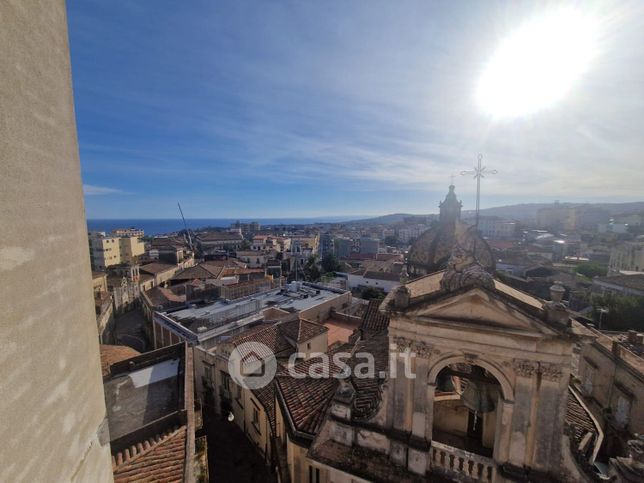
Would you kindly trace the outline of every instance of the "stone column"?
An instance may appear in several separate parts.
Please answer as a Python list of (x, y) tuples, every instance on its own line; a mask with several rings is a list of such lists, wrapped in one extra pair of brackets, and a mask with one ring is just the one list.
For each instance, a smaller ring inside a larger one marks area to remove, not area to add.
[(515, 394), (515, 402), (511, 420), (510, 433), (510, 440), (508, 460), (511, 464), (521, 467), (527, 463), (527, 452), (530, 445), (530, 422), (532, 415), (532, 408), (534, 401), (534, 395), (536, 384), (536, 378), (538, 366), (537, 362), (526, 360), (515, 360), (513, 365), (516, 373)]
[(561, 440), (566, 407), (567, 388), (559, 365), (550, 363), (540, 363), (539, 405), (536, 417), (534, 449), (531, 461), (531, 466), (539, 470), (556, 472), (559, 466), (561, 450)]
[(493, 458), (496, 463), (502, 464), (509, 460), (509, 454), (512, 425), (512, 416), (514, 404), (512, 401), (508, 401), (500, 397), (498, 403), (496, 425), (495, 432), (494, 451)]

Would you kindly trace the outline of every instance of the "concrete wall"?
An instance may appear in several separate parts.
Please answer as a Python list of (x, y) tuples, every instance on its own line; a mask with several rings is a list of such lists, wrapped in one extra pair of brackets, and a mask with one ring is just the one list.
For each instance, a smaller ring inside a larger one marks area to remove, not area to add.
[(65, 4), (62, 0), (1, 0), (0, 5), (0, 222), (2, 233), (0, 240), (0, 305), (2, 309), (0, 367), (0, 441), (0, 481), (54, 481), (103, 482), (112, 480), (109, 438), (99, 438), (105, 412), (90, 268), (72, 93)]

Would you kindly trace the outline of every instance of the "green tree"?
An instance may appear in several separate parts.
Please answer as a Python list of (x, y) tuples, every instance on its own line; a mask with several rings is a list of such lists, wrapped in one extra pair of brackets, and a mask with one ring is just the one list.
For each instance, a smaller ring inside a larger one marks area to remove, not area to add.
[(593, 318), (597, 327), (601, 323), (602, 330), (618, 330), (620, 331), (633, 329), (639, 331), (644, 330), (644, 319), (641, 318), (644, 311), (644, 297), (630, 296), (608, 293), (604, 295), (596, 295), (592, 297), (593, 309)]
[(304, 276), (307, 281), (319, 281), (321, 273), (318, 267), (318, 257), (315, 255), (311, 255), (307, 260), (304, 267)]
[(380, 299), (384, 298), (384, 294), (385, 295), (383, 291), (373, 287), (367, 287), (362, 290), (361, 294), (361, 298), (362, 298), (366, 300), (376, 299)]
[(338, 271), (340, 269), (340, 265), (338, 260), (333, 253), (328, 253), (324, 255), (321, 261), (321, 266), (323, 271), (327, 273), (332, 272)]
[(387, 246), (398, 246), (399, 242), (398, 238), (394, 235), (391, 235), (386, 237), (385, 236), (384, 243)]
[(596, 276), (605, 276), (607, 273), (607, 267), (598, 263), (594, 262), (587, 262), (579, 264), (576, 268), (576, 272), (589, 278), (592, 278)]

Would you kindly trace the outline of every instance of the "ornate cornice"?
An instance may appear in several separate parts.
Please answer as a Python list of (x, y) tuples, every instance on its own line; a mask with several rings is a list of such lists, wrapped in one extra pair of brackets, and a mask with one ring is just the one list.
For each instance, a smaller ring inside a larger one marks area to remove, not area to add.
[(425, 358), (429, 358), (433, 348), (432, 344), (428, 344), (403, 337), (394, 337), (393, 342), (396, 350), (400, 352), (405, 352), (409, 350), (413, 353), (418, 357)]
[(561, 380), (563, 373), (559, 365), (552, 363), (540, 363), (540, 367), (539, 369), (542, 376), (545, 379), (557, 382)]
[(513, 362), (513, 368), (517, 375), (524, 377), (532, 377), (537, 371), (539, 367), (538, 362), (528, 360), (520, 359), (515, 359)]

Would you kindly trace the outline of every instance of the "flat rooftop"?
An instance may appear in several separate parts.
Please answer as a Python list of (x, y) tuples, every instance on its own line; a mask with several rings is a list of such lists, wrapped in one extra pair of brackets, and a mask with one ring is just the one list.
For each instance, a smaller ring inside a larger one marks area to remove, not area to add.
[(221, 299), (209, 304), (195, 305), (177, 310), (161, 313), (196, 334), (201, 326), (209, 330), (240, 320), (258, 316), (261, 311), (270, 307), (274, 307), (292, 313), (303, 311), (335, 298), (346, 292), (342, 290), (326, 288), (320, 285), (309, 283), (299, 283), (296, 287), (292, 284), (232, 301)]
[(109, 423), (110, 439), (114, 440), (165, 416), (177, 411), (181, 403), (180, 390), (181, 386), (180, 375), (180, 357), (165, 360), (114, 377), (104, 383), (104, 389)]

